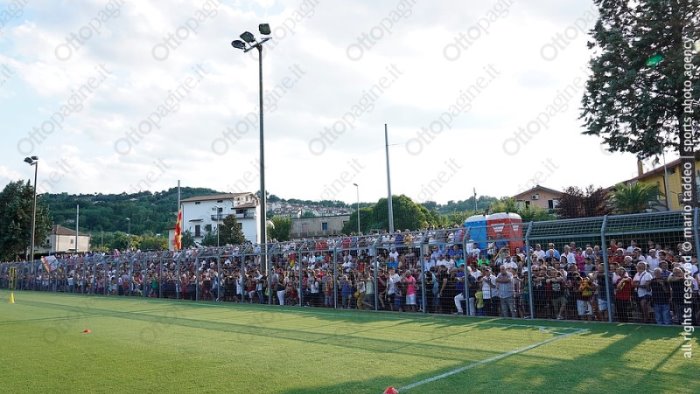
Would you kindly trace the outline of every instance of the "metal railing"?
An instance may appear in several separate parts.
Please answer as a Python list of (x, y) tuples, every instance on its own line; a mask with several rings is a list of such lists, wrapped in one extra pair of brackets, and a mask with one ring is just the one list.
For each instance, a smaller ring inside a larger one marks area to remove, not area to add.
[[(49, 264), (41, 261), (0, 263), (0, 288), (8, 288), (13, 280), (17, 290), (47, 291), (108, 296), (154, 297), (201, 301), (240, 302), (311, 307), (368, 309), (426, 313), (456, 313), (517, 318), (551, 318), (614, 321), (650, 322), (652, 313), (632, 283), (622, 285), (621, 266), (630, 277), (635, 276), (635, 267), (626, 262), (625, 254), (608, 247), (612, 238), (627, 250), (634, 239), (640, 241), (640, 251), (647, 254), (651, 246), (670, 252), (678, 245), (692, 246), (692, 257), (698, 249), (698, 214), (695, 210), (690, 231), (680, 212), (671, 212), (548, 221), (519, 224), (521, 230), (508, 233), (516, 235), (504, 239), (503, 224), (499, 225), (500, 233), (463, 228), (442, 229), (386, 234), (318, 238), (266, 244), (269, 271), (264, 271), (260, 245), (241, 245), (158, 252), (129, 251), (120, 253), (59, 256)], [(692, 293), (693, 319), (697, 318), (698, 293), (696, 288)], [(574, 264), (566, 264), (568, 247), (574, 248)], [(470, 233), (488, 234), (485, 239), (473, 240)], [(590, 263), (581, 259), (591, 247)], [(541, 250), (557, 252), (541, 259)], [(685, 270), (682, 259), (676, 254), (676, 264)], [(630, 247), (634, 263), (638, 252)], [(672, 306), (678, 323), (679, 310)], [(581, 284), (590, 282), (590, 290)]]

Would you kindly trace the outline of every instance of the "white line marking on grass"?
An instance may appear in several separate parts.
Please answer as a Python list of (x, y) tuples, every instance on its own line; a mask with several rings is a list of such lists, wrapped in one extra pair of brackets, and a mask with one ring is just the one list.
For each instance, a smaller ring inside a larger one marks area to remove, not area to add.
[(577, 331), (561, 335), (533, 344), (488, 358), (478, 361), (441, 374), (439, 375), (416, 382), (403, 387), (399, 388), (399, 392), (407, 390), (451, 376), (473, 368), (499, 360), (517, 354), (545, 345), (549, 343), (561, 340), (571, 336), (589, 331), (585, 329), (579, 329)]

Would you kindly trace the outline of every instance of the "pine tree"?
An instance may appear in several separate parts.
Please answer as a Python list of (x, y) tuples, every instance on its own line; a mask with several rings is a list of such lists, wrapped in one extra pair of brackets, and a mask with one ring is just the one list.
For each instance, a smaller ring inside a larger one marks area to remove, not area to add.
[[(630, 152), (643, 159), (661, 154), (664, 148), (672, 147), (680, 152), (683, 146), (695, 148), (700, 142), (700, 79), (700, 58), (694, 42), (700, 38), (700, 0), (642, 0), (633, 2), (622, 0), (593, 0), (599, 10), (600, 17), (591, 33), (593, 41), (588, 44), (593, 56), (590, 62), (591, 74), (582, 101), (582, 115), (586, 129), (583, 134), (600, 136), (610, 151)], [(694, 174), (694, 161), (692, 152), (684, 151), (693, 167)]]

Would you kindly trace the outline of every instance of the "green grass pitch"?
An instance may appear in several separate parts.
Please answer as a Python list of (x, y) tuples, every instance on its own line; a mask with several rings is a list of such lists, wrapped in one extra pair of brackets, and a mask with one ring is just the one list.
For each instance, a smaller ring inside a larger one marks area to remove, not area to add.
[(681, 327), (669, 327), (477, 318), (281, 307), (118, 297), (99, 297), (15, 291), (15, 304), (9, 304), (10, 292), (0, 291), (0, 386), (5, 393), (102, 392), (321, 393), (380, 393), (390, 385), (404, 393), (525, 392), (696, 392), (700, 386), (700, 347), (696, 332), (691, 339), (692, 359), (684, 358)]

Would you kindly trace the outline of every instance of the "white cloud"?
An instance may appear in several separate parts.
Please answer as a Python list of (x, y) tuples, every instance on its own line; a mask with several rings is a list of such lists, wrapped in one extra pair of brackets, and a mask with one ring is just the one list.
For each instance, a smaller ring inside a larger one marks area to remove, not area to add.
[[(169, 50), (166, 60), (155, 60), (152, 50), (169, 34), (184, 29), (206, 2), (182, 0), (165, 7), (154, 1), (125, 2), (118, 15), (112, 18), (67, 60), (56, 59), (55, 48), (72, 32), (89, 23), (105, 4), (95, 1), (67, 6), (52, 2), (36, 3), (23, 19), (8, 27), (0, 43), (0, 64), (7, 64), (19, 72), (1, 88), (0, 116), (8, 120), (8, 144), (3, 144), (0, 181), (6, 182), (27, 173), (16, 144), (60, 108), (74, 88), (84, 85), (100, 63), (113, 73), (88, 97), (82, 110), (66, 118), (63, 128), (43, 138), (32, 153), (42, 157), (41, 176), (59, 173), (50, 190), (69, 193), (118, 192), (147, 187), (154, 191), (173, 187), (179, 178), (183, 185), (228, 190), (243, 185), (257, 191), (258, 123), (258, 53), (243, 54), (229, 45), (244, 30), (256, 31), (257, 23), (270, 22), (275, 37), (264, 52), (264, 82), (268, 100), (276, 94), (275, 109), (267, 108), (265, 117), (267, 188), (279, 196), (315, 199), (330, 195), (325, 188), (356, 160), (367, 168), (354, 174), (367, 202), (386, 195), (383, 123), (389, 123), (393, 191), (419, 199), (422, 183), (435, 177), (445, 159), (454, 158), (463, 166), (445, 187), (430, 196), (439, 201), (469, 198), (473, 186), (482, 194), (499, 195), (513, 194), (542, 168), (542, 160), (551, 157), (562, 162), (558, 170), (548, 176), (546, 185), (554, 188), (592, 183), (607, 186), (627, 177), (636, 165), (628, 156), (602, 154), (598, 138), (583, 136), (578, 111), (580, 92), (552, 119), (549, 129), (539, 132), (514, 155), (505, 154), (502, 143), (555, 99), (587, 63), (586, 36), (581, 33), (551, 61), (541, 58), (541, 48), (555, 34), (564, 30), (591, 7), (587, 2), (558, 8), (549, 0), (513, 3), (506, 14), (490, 22), (488, 30), (453, 61), (444, 58), (445, 45), (485, 17), (498, 1), (466, 5), (457, 1), (431, 3), (415, 2), (411, 14), (399, 19), (357, 60), (348, 59), (347, 50), (361, 35), (381, 23), (399, 3), (349, 3), (337, 1), (224, 1), (213, 14), (200, 20), (196, 30)], [(419, 156), (408, 153), (406, 145), (421, 129), (435, 121), (479, 78), (489, 64), (500, 70), (497, 78), (472, 100), (472, 109), (456, 117), (450, 127), (431, 137)], [(127, 155), (116, 154), (114, 145), (147, 118), (193, 73), (192, 68), (200, 63), (208, 72), (202, 82), (180, 98), (178, 110), (162, 117), (160, 127), (135, 136)], [(393, 84), (372, 100), (373, 109), (368, 108), (318, 156), (310, 152), (309, 143), (364, 100), (392, 64), (402, 72)], [(212, 146), (228, 127), (235, 127), (252, 113), (245, 133), (228, 141), (223, 152), (212, 152)], [(335, 198), (351, 202), (355, 199), (353, 187), (333, 192)], [(294, 79), (294, 66), (304, 71), (291, 88), (280, 90), (288, 77)], [(62, 170), (62, 158), (71, 163), (71, 171)], [(580, 161), (586, 161), (586, 172), (580, 171)], [(252, 171), (255, 180), (242, 182)]]

